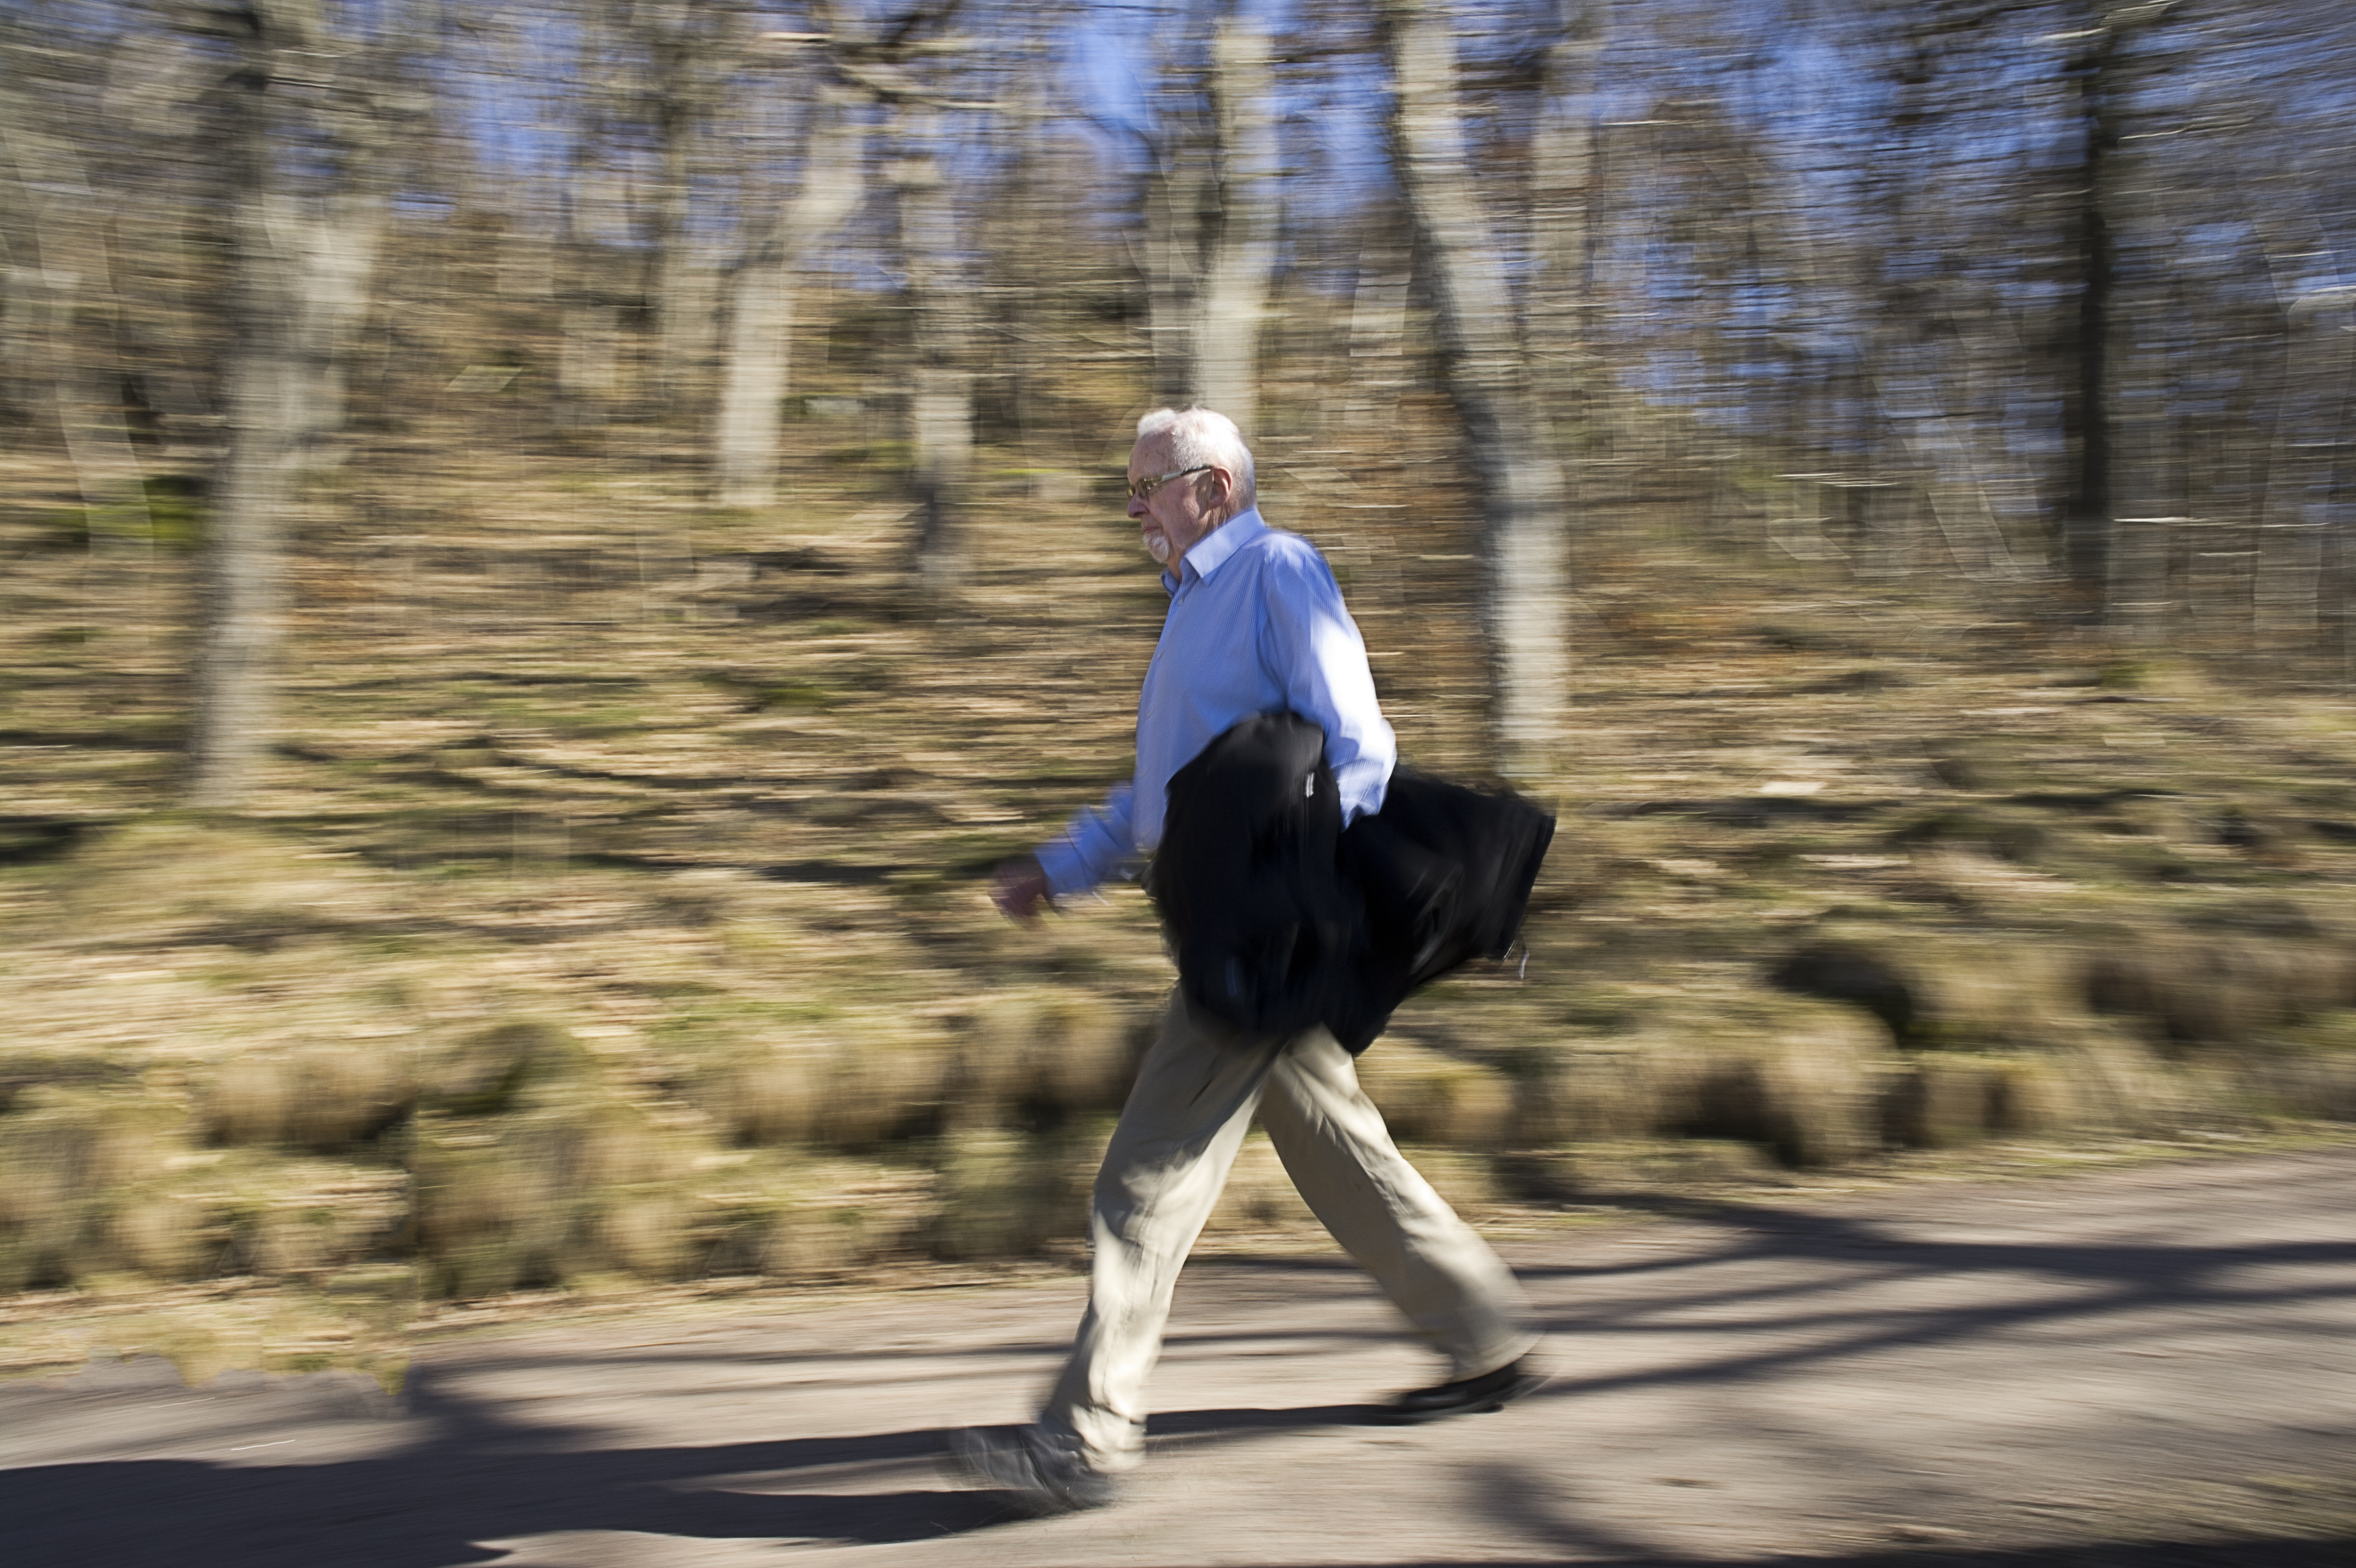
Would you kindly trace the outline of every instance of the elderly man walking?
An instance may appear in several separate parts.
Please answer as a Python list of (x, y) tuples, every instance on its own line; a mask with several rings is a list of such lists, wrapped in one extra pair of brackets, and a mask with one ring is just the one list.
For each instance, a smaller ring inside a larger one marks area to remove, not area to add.
[[(1350, 1053), (1323, 1026), (1283, 1037), (1254, 1036), (1211, 1015), (1179, 990), (1124, 1107), (1093, 1192), (1091, 1294), (1070, 1360), (1033, 1425), (968, 1429), (952, 1435), (951, 1453), (969, 1474), (1045, 1514), (1111, 1502), (1117, 1477), (1143, 1459), (1145, 1382), (1158, 1354), (1179, 1270), (1211, 1211), (1256, 1112), (1302, 1198), (1342, 1245), (1373, 1274), (1418, 1334), (1448, 1361), (1448, 1380), (1401, 1395), (1385, 1409), (1388, 1419), (1413, 1423), (1494, 1410), (1539, 1385), (1525, 1302), (1508, 1270), (1401, 1155), (1357, 1079)], [(1140, 698), (1134, 778), (1035, 854), (999, 868), (993, 897), (1006, 914), (1026, 919), (1051, 900), (1085, 891), (1153, 851), (1162, 839), (1171, 778), (1239, 720), (1288, 710), (1319, 725), (1344, 820), (1380, 811), (1397, 756), (1393, 734), (1380, 713), (1363, 643), (1325, 562), (1305, 539), (1270, 528), (1256, 510), (1253, 459), (1231, 420), (1197, 407), (1143, 417), (1129, 464), (1129, 506), (1172, 601)]]

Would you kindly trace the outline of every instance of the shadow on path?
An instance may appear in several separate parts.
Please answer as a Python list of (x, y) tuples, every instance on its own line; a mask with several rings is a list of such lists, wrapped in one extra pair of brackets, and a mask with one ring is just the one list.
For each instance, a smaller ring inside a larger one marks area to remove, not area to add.
[[(1519, 1276), (1567, 1302), (1545, 1324), (1564, 1346), (1592, 1337), (1714, 1335), (1727, 1342), (1723, 1356), (1691, 1356), (1672, 1367), (1557, 1380), (1538, 1398), (1580, 1397), (1618, 1387), (1725, 1383), (1877, 1355), (2060, 1330), (2125, 1345), (2209, 1315), (2292, 1348), (2304, 1338), (2336, 1339), (2345, 1332), (2340, 1318), (2356, 1303), (2356, 1240), (2295, 1240), (2208, 1244), (2164, 1240), (1945, 1240), (1920, 1235), (1902, 1222), (1734, 1200), (1628, 1198), (1623, 1203), (1714, 1226), (1714, 1239), (1644, 1260), (1519, 1267)], [(1922, 1297), (1860, 1311), (1861, 1290), (1918, 1282), (1945, 1288), (1976, 1276), (1987, 1283), (1966, 1299)], [(1644, 1276), (1663, 1282), (1642, 1295), (1580, 1301), (1579, 1284)], [(2332, 1422), (2332, 1434), (2346, 1435), (2349, 1424)]]
[[(167, 1563), (177, 1568), (450, 1568), (498, 1561), (505, 1550), (481, 1543), (562, 1532), (626, 1532), (693, 1540), (786, 1540), (815, 1544), (885, 1547), (964, 1535), (1022, 1520), (1003, 1492), (920, 1487), (859, 1492), (790, 1490), (795, 1472), (869, 1465), (886, 1484), (937, 1463), (945, 1428), (696, 1447), (562, 1451), (565, 1432), (509, 1427), (473, 1404), (417, 1389), (413, 1417), (426, 1433), (402, 1452), (338, 1464), (269, 1466), (153, 1459), (74, 1464), (0, 1471), (0, 1533), (11, 1568), (96, 1568)], [(1842, 1555), (1779, 1554), (1749, 1562), (1647, 1554), (1640, 1545), (1603, 1535), (1558, 1556), (1478, 1560), (1495, 1568), (2356, 1568), (2356, 1538), (2103, 1542), (2019, 1551), (1973, 1551), (1911, 1546)], [(1366, 1423), (1380, 1407), (1347, 1404), (1280, 1409), (1200, 1409), (1155, 1415), (1154, 1439), (1196, 1444)], [(1363, 1568), (1454, 1568), (1455, 1560), (1383, 1561)]]
[[(1477, 1562), (1479, 1568), (2348, 1568), (2356, 1563), (2356, 1536), (2327, 1541), (2255, 1539), (2196, 1541), (2111, 1542), (2015, 1551), (1972, 1551), (1908, 1547), (1836, 1555), (1776, 1554), (1749, 1559), (1674, 1556), (1603, 1556), (1401, 1560), (1384, 1559), (1352, 1564), (1331, 1564), (1328, 1568), (1469, 1568)], [(1272, 1563), (1258, 1568), (1284, 1568)]]
[[(337, 1463), (287, 1466), (228, 1465), (185, 1459), (134, 1459), (0, 1470), (0, 1555), (14, 1568), (170, 1563), (176, 1568), (432, 1568), (494, 1562), (505, 1553), (478, 1543), (562, 1531), (623, 1531), (703, 1540), (779, 1539), (844, 1545), (907, 1543), (976, 1531), (1021, 1519), (1007, 1493), (958, 1489), (938, 1466), (947, 1429), (655, 1449), (571, 1449), (567, 1431), (506, 1425), (476, 1403), (437, 1392), (428, 1374), (412, 1381), (412, 1418), (420, 1438), (398, 1453)], [(1373, 1407), (1341, 1405), (1294, 1409), (1193, 1410), (1155, 1416), (1154, 1436), (1194, 1441), (1363, 1423)], [(857, 1492), (792, 1490), (795, 1472), (866, 1465), (885, 1487), (937, 1474), (942, 1485)]]
[[(413, 1371), (404, 1447), (374, 1455), (304, 1466), (140, 1458), (0, 1470), (0, 1560), (12, 1567), (171, 1563), (177, 1568), (439, 1568), (495, 1561), (502, 1552), (482, 1542), (567, 1532), (628, 1532), (704, 1541), (780, 1541), (892, 1547), (988, 1530), (1016, 1518), (1004, 1493), (958, 1490), (934, 1467), (947, 1434), (933, 1428), (693, 1446), (619, 1447), (597, 1431), (518, 1419), (427, 1363)], [(1915, 1223), (1753, 1203), (1676, 1204), (1717, 1232), (1659, 1256), (1524, 1268), (1554, 1298), (1559, 1343), (1669, 1334), (1688, 1343), (1660, 1365), (1581, 1372), (1575, 1362), (1533, 1402), (1542, 1406), (1612, 1389), (1746, 1385), (1883, 1353), (2055, 1336), (2072, 1348), (2226, 1324), (2272, 1359), (2311, 1349), (2315, 1366), (2333, 1365), (2356, 1293), (2356, 1245), (2331, 1229), (2310, 1240), (2170, 1240), (2164, 1215), (2136, 1234), (2083, 1237), (2006, 1227), (2003, 1216), (1973, 1217), (1986, 1239), (1926, 1237)], [(2110, 1541), (2020, 1551), (1965, 1550), (1938, 1541), (1830, 1555), (1777, 1555), (1772, 1563), (1845, 1568), (2356, 1568), (2356, 1538)], [(1698, 1562), (1612, 1535), (1575, 1508), (1565, 1513), (1544, 1474), (1515, 1480), (1529, 1563), (1698, 1568)], [(1156, 1414), (1153, 1440), (1178, 1446), (1245, 1445), (1309, 1429), (1364, 1424), (1373, 1407), (1333, 1404), (1284, 1409), (1201, 1409)], [(1212, 1264), (1257, 1295), (1262, 1279), (1301, 1316), (1322, 1295), (1360, 1289), (1323, 1261), (1290, 1263), (1291, 1288), (1251, 1264)], [(2282, 1412), (2275, 1424), (2319, 1455), (2349, 1453), (2349, 1415), (2325, 1400)], [(2212, 1466), (2217, 1458), (2197, 1421), (2148, 1456), (2162, 1465)], [(1273, 1322), (1210, 1329), (1202, 1339), (1292, 1337), (1282, 1313)], [(1515, 1505), (1490, 1498), (1491, 1521), (1515, 1519)], [(2335, 1216), (2339, 1204), (2307, 1197), (2303, 1211)], [(126, 1407), (125, 1445), (142, 1441)], [(1876, 1297), (1869, 1284), (1910, 1286)]]

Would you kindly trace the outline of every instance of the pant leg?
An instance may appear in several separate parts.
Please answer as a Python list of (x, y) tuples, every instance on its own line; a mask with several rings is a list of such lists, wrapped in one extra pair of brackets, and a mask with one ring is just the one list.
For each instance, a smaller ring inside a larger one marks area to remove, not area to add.
[(1216, 1202), (1283, 1041), (1246, 1037), (1190, 1009), (1182, 994), (1173, 997), (1159, 1040), (1146, 1057), (1120, 1116), (1094, 1188), (1091, 1220), (1093, 1254), (1090, 1295), (1071, 1359), (1041, 1413), (1041, 1425), (1076, 1443), (1085, 1462), (1103, 1473), (1129, 1469), (1141, 1462), (1145, 1424), (1144, 1384), (1156, 1359), (1180, 1268)]
[(1453, 1378), (1475, 1377), (1515, 1360), (1537, 1343), (1528, 1304), (1506, 1266), (1398, 1152), (1376, 1107), (1360, 1088), (1350, 1055), (1322, 1027), (1290, 1040), (1271, 1069), (1258, 1115), (1291, 1179), (1313, 1212), (1354, 1259), (1371, 1273), (1420, 1336), (1451, 1360)]

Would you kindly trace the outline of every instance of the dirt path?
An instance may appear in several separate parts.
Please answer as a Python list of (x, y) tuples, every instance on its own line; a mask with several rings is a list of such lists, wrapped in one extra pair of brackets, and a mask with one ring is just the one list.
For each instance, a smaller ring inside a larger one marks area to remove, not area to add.
[(1430, 1372), (1359, 1274), (1339, 1262), (1222, 1262), (1189, 1272), (1156, 1385), (1153, 1458), (1116, 1509), (1044, 1522), (1006, 1520), (993, 1494), (953, 1490), (930, 1459), (945, 1425), (1020, 1418), (1058, 1357), (1077, 1309), (1077, 1282), (856, 1301), (798, 1313), (535, 1332), (440, 1346), (420, 1356), (400, 1410), (350, 1379), (227, 1377), (194, 1391), (153, 1360), (0, 1391), (0, 1558), (13, 1564), (662, 1567), (816, 1562), (929, 1564), (1344, 1564), (1735, 1562), (2321, 1565), (2356, 1562), (2356, 1151), (2340, 1150), (1858, 1197), (1692, 1205), (1663, 1223), (1567, 1230), (1512, 1251), (1552, 1327), (1559, 1381), (1510, 1412), (1406, 1432), (1363, 1424), (1363, 1402)]

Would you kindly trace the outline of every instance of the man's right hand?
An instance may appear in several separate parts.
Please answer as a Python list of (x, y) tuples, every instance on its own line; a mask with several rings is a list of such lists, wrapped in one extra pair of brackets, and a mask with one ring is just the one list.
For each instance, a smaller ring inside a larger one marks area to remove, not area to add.
[(1035, 857), (1024, 856), (1000, 863), (992, 875), (991, 898), (1001, 912), (1020, 921), (1033, 918), (1049, 904), (1051, 897), (1046, 875)]

